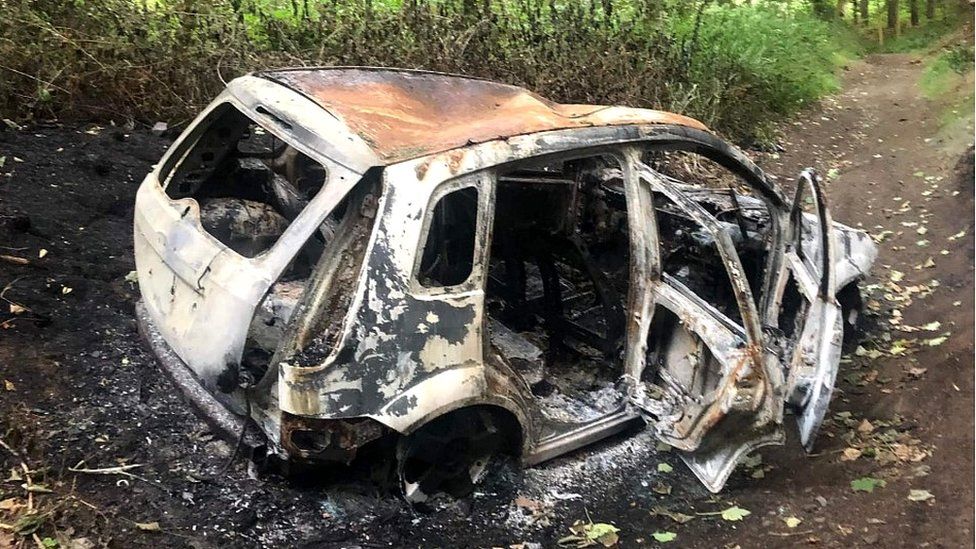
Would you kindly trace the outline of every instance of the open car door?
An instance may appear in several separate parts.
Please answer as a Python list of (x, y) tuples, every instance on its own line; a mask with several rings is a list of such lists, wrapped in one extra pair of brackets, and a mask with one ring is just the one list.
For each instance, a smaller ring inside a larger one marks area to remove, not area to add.
[[(807, 451), (812, 451), (815, 438), (828, 408), (838, 370), (843, 341), (843, 321), (841, 307), (836, 298), (835, 275), (835, 230), (818, 177), (809, 169), (802, 172), (798, 179), (795, 197), (790, 216), (785, 263), (790, 275), (786, 287), (781, 289), (784, 301), (793, 299), (793, 315), (778, 322), (792, 343), (792, 356), (789, 363), (786, 394), (787, 402), (796, 412), (801, 443)], [(808, 214), (803, 211), (804, 204), (812, 211)]]
[[(643, 193), (652, 195), (654, 215), (645, 215), (652, 268), (645, 311), (652, 320), (640, 322), (647, 342), (647, 358), (632, 400), (653, 426), (660, 439), (680, 450), (682, 458), (692, 471), (714, 493), (721, 489), (740, 458), (757, 447), (782, 443), (783, 375), (778, 342), (764, 332), (748, 276), (736, 248), (734, 238), (746, 237), (746, 229), (720, 220), (689, 196), (674, 181), (641, 162), (636, 162), (636, 170)], [(775, 245), (770, 253), (780, 253)]]

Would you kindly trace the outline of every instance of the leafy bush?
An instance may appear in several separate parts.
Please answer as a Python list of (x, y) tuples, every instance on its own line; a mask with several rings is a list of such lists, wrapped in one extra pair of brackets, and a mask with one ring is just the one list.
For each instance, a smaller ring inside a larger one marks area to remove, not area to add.
[(210, 100), (230, 78), (256, 69), (284, 65), (386, 65), (471, 74), (523, 85), (560, 102), (612, 103), (681, 111), (735, 137), (754, 138), (771, 120), (791, 112), (837, 87), (833, 76), (839, 47), (837, 27), (805, 15), (749, 6), (716, 6), (700, 11), (701, 4), (676, 0), (580, 0), (568, 3), (549, 0), (367, 0), (354, 2), (327, 0), (0, 0), (0, 88), (0, 114), (14, 118), (74, 117), (185, 121)]
[(749, 126), (734, 127), (738, 124), (754, 125), (786, 115), (836, 89), (839, 85), (834, 73), (837, 67), (858, 50), (857, 40), (848, 29), (839, 24), (832, 24), (802, 13), (786, 17), (775, 11), (763, 8), (745, 9), (726, 6), (718, 6), (708, 11), (701, 24), (698, 48), (691, 69), (691, 80), (697, 83), (710, 83), (710, 91), (723, 91), (715, 97), (713, 118), (724, 121), (740, 132), (750, 130)]
[(930, 99), (937, 100), (965, 85), (971, 93), (972, 89), (972, 82), (963, 77), (969, 72), (973, 70), (974, 56), (974, 51), (972, 46), (968, 44), (957, 44), (943, 50), (939, 55), (927, 63), (919, 84), (924, 95)]
[(948, 49), (943, 55), (945, 59), (945, 63), (956, 73), (962, 75), (969, 71), (973, 70), (974, 58), (974, 49), (972, 45), (964, 44), (959, 44)]

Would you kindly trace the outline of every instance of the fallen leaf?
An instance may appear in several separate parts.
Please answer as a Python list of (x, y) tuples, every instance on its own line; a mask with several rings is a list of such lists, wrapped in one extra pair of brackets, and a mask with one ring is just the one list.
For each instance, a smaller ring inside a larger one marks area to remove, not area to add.
[(539, 501), (528, 498), (524, 496), (519, 496), (514, 500), (514, 504), (519, 507), (524, 508), (531, 511), (537, 511), (543, 508), (543, 503)]
[(672, 490), (671, 485), (658, 481), (651, 487), (652, 491), (658, 494), (663, 495), (670, 495)]
[(73, 290), (72, 288), (67, 286), (63, 286), (62, 289), (61, 293), (64, 295), (66, 295), (72, 292)]
[(700, 516), (711, 516), (720, 515), (723, 520), (730, 521), (740, 521), (745, 517), (751, 515), (751, 512), (734, 504), (733, 506), (720, 511), (695, 513)]
[(892, 452), (899, 460), (907, 462), (918, 462), (923, 460), (929, 456), (928, 452), (916, 445), (896, 443), (897, 444), (892, 445)]
[(862, 455), (862, 451), (859, 449), (851, 447), (847, 447), (843, 452), (841, 457), (841, 461), (853, 461), (857, 459)]
[(5, 378), (3, 383), (5, 390), (8, 391), (12, 392), (16, 390), (16, 387), (14, 383), (6, 379)]
[(946, 336), (941, 336), (939, 337), (933, 338), (925, 340), (924, 343), (929, 346), (938, 346), (944, 343), (949, 338)]
[(161, 528), (158, 522), (154, 521), (145, 523), (136, 522), (135, 525), (139, 530), (148, 531), (161, 531)]
[(653, 516), (665, 516), (680, 524), (686, 523), (694, 519), (694, 516), (678, 512), (672, 511), (662, 506), (654, 506), (649, 513)]
[(788, 528), (795, 528), (803, 521), (800, 518), (793, 516), (783, 518), (784, 522)]
[(857, 430), (858, 432), (864, 434), (868, 434), (874, 431), (875, 427), (871, 423), (871, 422), (865, 419), (858, 425)]
[(926, 501), (934, 498), (934, 495), (927, 490), (921, 489), (911, 489), (907, 499), (911, 501)]
[(657, 466), (657, 471), (661, 473), (670, 473), (673, 471), (673, 467), (670, 464), (661, 462)]
[(607, 548), (617, 544), (619, 537), (618, 535), (619, 529), (612, 525), (604, 523), (593, 523), (588, 525), (585, 536), (590, 540), (597, 541)]
[(749, 516), (751, 512), (743, 508), (737, 506), (733, 506), (721, 512), (721, 516), (723, 520), (730, 521), (741, 521), (744, 517)]
[(19, 503), (16, 498), (7, 498), (9, 499), (0, 500), (0, 511), (15, 512), (20, 508), (26, 505)]
[(931, 322), (921, 326), (921, 329), (929, 331), (934, 331), (938, 330), (941, 326), (941, 323), (938, 321), (935, 321)]
[(662, 532), (658, 531), (653, 533), (652, 536), (657, 542), (662, 543), (667, 543), (672, 541), (677, 538), (677, 534), (673, 532)]
[(863, 477), (850, 482), (851, 489), (856, 492), (861, 491), (870, 493), (874, 491), (875, 487), (884, 487), (887, 483), (882, 479), (878, 479), (870, 477)]
[(912, 377), (919, 378), (927, 372), (927, 368), (917, 367), (911, 367), (908, 372)]
[(48, 250), (44, 249), (40, 249), (38, 255), (39, 258), (43, 258), (48, 254)]
[(889, 349), (889, 353), (894, 356), (898, 356), (903, 354), (910, 349), (909, 348), (910, 341), (903, 339), (899, 339), (893, 343)]
[(15, 303), (9, 303), (9, 309), (10, 313), (16, 315), (21, 314), (27, 311), (27, 308)]

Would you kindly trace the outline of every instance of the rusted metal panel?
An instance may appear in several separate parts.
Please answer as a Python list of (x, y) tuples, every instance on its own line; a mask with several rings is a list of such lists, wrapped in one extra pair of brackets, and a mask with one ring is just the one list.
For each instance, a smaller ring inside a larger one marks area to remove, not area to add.
[(468, 77), (429, 72), (374, 68), (318, 68), (271, 71), (256, 74), (294, 89), (315, 101), (364, 140), (385, 163), (393, 163), (485, 141), (552, 130), (584, 127), (645, 124), (674, 124), (705, 130), (705, 125), (688, 117), (661, 111), (614, 106), (557, 104), (519, 87)]

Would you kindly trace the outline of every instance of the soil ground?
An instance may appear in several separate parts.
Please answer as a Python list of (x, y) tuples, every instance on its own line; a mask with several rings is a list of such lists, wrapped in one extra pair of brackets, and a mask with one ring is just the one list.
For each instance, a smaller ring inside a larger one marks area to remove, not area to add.
[[(815, 166), (825, 175), (834, 219), (866, 229), (879, 238), (880, 255), (866, 292), (868, 328), (860, 349), (844, 359), (831, 414), (814, 455), (806, 456), (795, 442), (767, 451), (736, 473), (719, 496), (707, 495), (671, 452), (658, 451), (647, 433), (631, 433), (527, 471), (502, 465), (473, 496), (421, 512), (347, 474), (345, 480), (298, 481), (251, 473), (241, 459), (225, 470), (233, 448), (218, 439), (184, 405), (137, 336), (132, 313), (138, 290), (125, 278), (132, 269), (131, 228), (135, 189), (169, 142), (144, 132), (86, 126), (40, 125), (0, 135), (0, 254), (28, 260), (0, 259), (0, 442), (0, 546), (31, 546), (47, 537), (69, 547), (216, 546), (380, 547), (556, 545), (576, 519), (616, 524), (621, 546), (656, 545), (652, 532), (676, 532), (675, 545), (694, 547), (839, 546), (970, 546), (973, 539), (973, 292), (973, 170), (972, 133), (948, 135), (938, 128), (938, 107), (921, 98), (917, 85), (922, 67), (909, 55), (884, 55), (851, 64), (842, 93), (821, 103), (784, 129), (783, 153), (755, 153), (757, 162), (785, 183), (804, 166)], [(734, 504), (752, 513), (736, 523), (701, 514), (683, 525), (651, 510), (658, 506), (690, 515), (719, 511)], [(73, 472), (138, 463), (129, 476)], [(869, 492), (853, 492), (850, 482), (865, 476), (887, 482)], [(911, 490), (927, 490), (933, 497), (918, 502), (907, 499)], [(791, 529), (784, 520), (791, 516), (803, 521)], [(673, 472), (658, 472), (660, 462), (672, 464)]]

